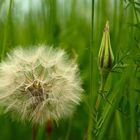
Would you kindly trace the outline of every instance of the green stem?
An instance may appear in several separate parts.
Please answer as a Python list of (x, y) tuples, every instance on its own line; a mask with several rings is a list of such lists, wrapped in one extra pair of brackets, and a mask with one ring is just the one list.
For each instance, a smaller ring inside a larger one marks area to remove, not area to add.
[[(94, 93), (93, 88), (93, 44), (94, 38), (93, 40), (94, 35), (93, 31), (94, 27), (94, 0), (92, 0), (92, 5), (91, 9), (92, 7), (91, 18), (91, 40), (90, 51), (89, 49), (90, 53), (90, 59), (89, 57), (90, 61), (90, 72), (89, 70), (90, 76), (90, 84), (89, 82), (90, 88), (90, 97), (94, 96), (93, 95), (93, 91)], [(93, 122), (92, 118), (93, 114), (92, 115), (93, 110), (90, 111), (89, 121), (87, 133), (87, 137), (84, 139), (91, 140), (92, 140), (92, 134)]]
[(101, 82), (99, 92), (104, 92), (104, 88), (109, 74), (109, 71), (107, 70), (102, 70), (100, 73), (101, 78)]
[(70, 118), (68, 126), (68, 129), (66, 135), (65, 140), (69, 140), (70, 133), (71, 131), (72, 119)]
[(92, 97), (93, 94), (93, 39), (94, 33), (93, 35), (94, 23), (94, 0), (92, 0), (92, 7), (91, 20), (91, 39), (90, 52), (90, 93)]
[(13, 0), (10, 0), (8, 12), (6, 24), (4, 28), (5, 28), (4, 32), (5, 30), (4, 35), (2, 47), (1, 58), (1, 60), (2, 60), (4, 56), (5, 52), (6, 45), (8, 33), (9, 25), (10, 23), (9, 22), (11, 19), (12, 8)]

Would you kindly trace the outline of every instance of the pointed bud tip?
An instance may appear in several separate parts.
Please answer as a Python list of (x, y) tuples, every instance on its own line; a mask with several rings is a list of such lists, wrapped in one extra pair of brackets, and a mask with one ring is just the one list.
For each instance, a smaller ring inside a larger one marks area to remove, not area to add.
[(109, 31), (109, 21), (107, 19), (106, 24), (104, 29), (105, 33), (107, 31)]

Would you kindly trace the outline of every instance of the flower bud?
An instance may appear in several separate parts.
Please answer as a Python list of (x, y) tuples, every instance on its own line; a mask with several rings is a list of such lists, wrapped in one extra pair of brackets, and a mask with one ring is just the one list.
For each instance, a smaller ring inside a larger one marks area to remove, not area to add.
[(112, 50), (110, 40), (109, 27), (109, 23), (107, 20), (104, 30), (102, 40), (98, 56), (98, 65), (99, 69), (104, 71), (105, 70), (110, 70), (112, 68), (113, 64), (114, 58)]

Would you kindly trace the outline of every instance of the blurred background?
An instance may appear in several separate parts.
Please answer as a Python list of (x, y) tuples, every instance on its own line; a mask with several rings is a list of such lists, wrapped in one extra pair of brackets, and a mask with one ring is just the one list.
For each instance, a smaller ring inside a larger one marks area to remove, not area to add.
[[(27, 47), (39, 44), (46, 44), (50, 46), (64, 48), (71, 58), (75, 59), (79, 65), (81, 75), (83, 83), (83, 87), (85, 91), (83, 101), (71, 118), (64, 120), (60, 120), (58, 124), (54, 122), (52, 138), (54, 140), (82, 140), (88, 138), (88, 133), (92, 133), (94, 139), (105, 140), (140, 140), (140, 0), (0, 0), (0, 58), (1, 62), (5, 58), (7, 53), (15, 47), (20, 46)], [(100, 111), (99, 116), (98, 113), (94, 108), (98, 92), (100, 81), (100, 77), (97, 65), (97, 58), (105, 23), (109, 19), (110, 29), (111, 43), (115, 58), (115, 64), (119, 65), (111, 74), (106, 87), (109, 92), (109, 100), (113, 101), (115, 104), (111, 105), (105, 100), (103, 100), (103, 107)], [(0, 140), (30, 140), (32, 136), (32, 128), (31, 123), (13, 122), (7, 114), (0, 114)], [(46, 131), (43, 126), (38, 127), (37, 138), (39, 140), (47, 140)]]

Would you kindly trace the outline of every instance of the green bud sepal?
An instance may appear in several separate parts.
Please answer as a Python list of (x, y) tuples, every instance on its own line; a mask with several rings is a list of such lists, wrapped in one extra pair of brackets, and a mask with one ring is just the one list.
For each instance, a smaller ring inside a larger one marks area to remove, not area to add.
[(113, 52), (111, 46), (110, 40), (109, 27), (109, 22), (107, 21), (105, 26), (102, 39), (101, 44), (99, 51), (98, 58), (98, 67), (100, 72), (101, 78), (101, 83), (100, 90), (103, 90), (109, 73), (113, 66), (114, 58)]

